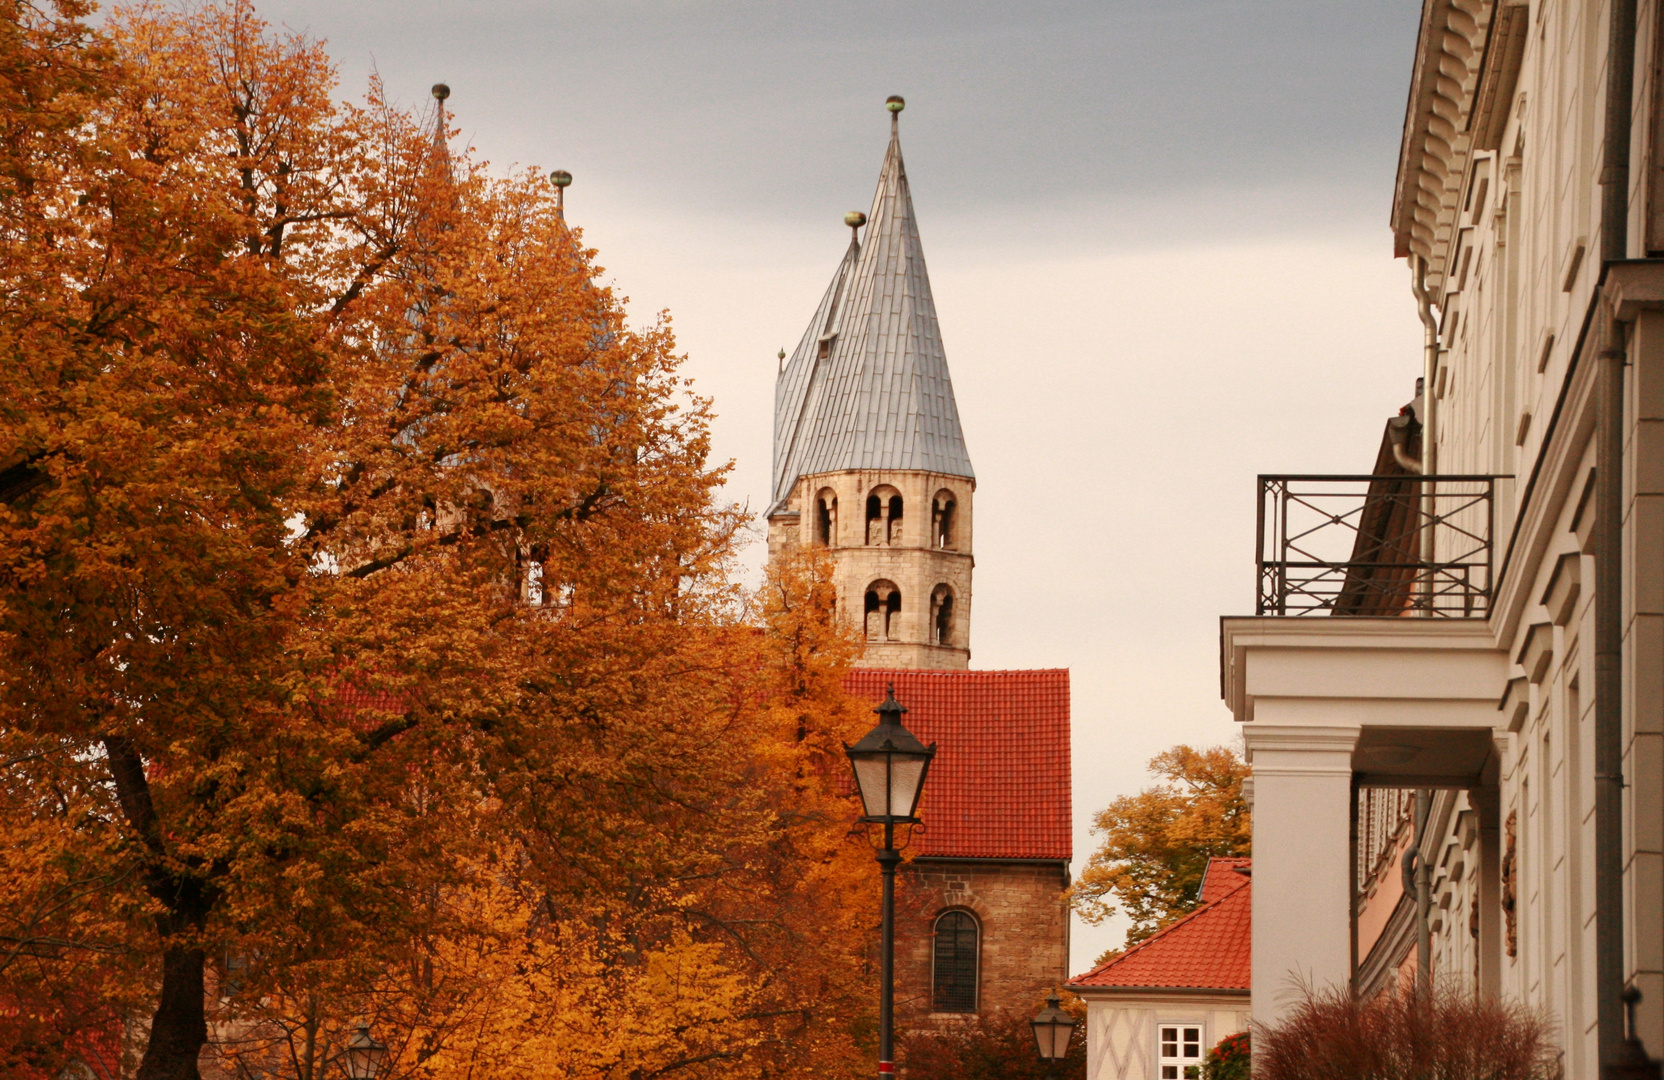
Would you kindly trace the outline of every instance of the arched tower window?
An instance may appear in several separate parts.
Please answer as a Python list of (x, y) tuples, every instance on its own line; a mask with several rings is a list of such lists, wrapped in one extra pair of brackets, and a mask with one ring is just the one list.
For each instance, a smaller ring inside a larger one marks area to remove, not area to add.
[(831, 488), (820, 490), (815, 501), (814, 541), (816, 545), (826, 547), (835, 546), (837, 534), (837, 497)]
[(867, 498), (866, 513), (866, 544), (877, 546), (899, 544), (902, 538), (903, 499), (894, 487), (884, 485), (874, 489)]
[(951, 491), (944, 489), (936, 494), (933, 500), (932, 515), (932, 531), (931, 546), (943, 549), (955, 549), (957, 544), (954, 532), (955, 524), (956, 498)]
[(966, 911), (952, 910), (943, 913), (936, 919), (934, 936), (932, 1011), (942, 1013), (973, 1013), (977, 1011), (978, 985), (979, 928), (974, 918)]
[(865, 597), (865, 634), (868, 641), (894, 641), (899, 639), (901, 603), (901, 592), (893, 583), (886, 580), (878, 580), (869, 585)]
[(954, 596), (951, 587), (945, 584), (939, 584), (933, 591), (931, 602), (931, 644), (944, 645), (953, 645)]

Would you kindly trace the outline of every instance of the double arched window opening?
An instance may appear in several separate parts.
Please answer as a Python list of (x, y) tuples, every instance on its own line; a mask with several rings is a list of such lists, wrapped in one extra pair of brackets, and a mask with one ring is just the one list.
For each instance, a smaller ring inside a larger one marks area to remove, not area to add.
[(932, 527), (931, 546), (939, 549), (956, 550), (957, 542), (955, 534), (956, 520), (956, 500), (953, 493), (945, 488), (936, 493), (932, 501)]
[(886, 580), (878, 580), (868, 586), (865, 598), (865, 635), (868, 641), (894, 641), (899, 639), (900, 634), (901, 592), (893, 583)]
[(962, 910), (948, 910), (937, 917), (934, 929), (932, 994), (932, 1011), (939, 1013), (973, 1013), (977, 1011), (980, 928), (972, 915)]
[(873, 546), (894, 546), (902, 543), (903, 533), (903, 499), (898, 490), (888, 485), (883, 485), (874, 489), (868, 496), (866, 506), (866, 544)]
[(836, 546), (837, 530), (837, 496), (829, 487), (820, 491), (815, 500), (814, 511), (814, 538), (816, 546), (827, 547)]
[(942, 646), (954, 646), (954, 596), (952, 588), (945, 584), (940, 584), (934, 589), (931, 600), (931, 644)]

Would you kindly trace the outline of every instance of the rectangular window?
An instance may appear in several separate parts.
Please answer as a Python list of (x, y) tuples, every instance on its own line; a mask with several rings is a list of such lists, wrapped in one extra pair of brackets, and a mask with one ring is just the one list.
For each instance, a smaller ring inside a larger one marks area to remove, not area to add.
[(1160, 1080), (1184, 1080), (1197, 1077), (1202, 1059), (1202, 1031), (1200, 1026), (1174, 1025), (1158, 1025), (1159, 1036), (1158, 1073)]

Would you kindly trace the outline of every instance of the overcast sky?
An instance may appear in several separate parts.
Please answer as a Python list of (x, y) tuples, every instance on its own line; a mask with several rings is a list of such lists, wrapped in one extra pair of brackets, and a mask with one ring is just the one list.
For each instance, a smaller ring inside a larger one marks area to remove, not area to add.
[[(972, 661), (976, 668), (1068, 667), (1073, 672), (1075, 867), (1091, 852), (1091, 813), (1146, 784), (1146, 760), (1175, 742), (1230, 743), (1237, 733), (1219, 698), (1217, 617), (1253, 612), (1254, 475), (1273, 471), (1360, 472), (1370, 468), (1385, 419), (1410, 397), (1421, 360), (1406, 266), (1393, 258), (1387, 219), (1419, 6), (1411, 0), (1173, 0), (998, 3), (970, 0), (806, 3), (600, 0), (266, 0), (259, 10), (271, 22), (327, 40), (352, 99), (377, 69), (395, 98), (426, 108), (430, 84), (444, 80), (463, 139), (498, 168), (527, 163), (574, 173), (567, 206), (639, 320), (669, 309), (699, 388), (717, 401), (716, 453), (737, 463), (730, 495), (758, 511), (767, 504), (774, 355), (799, 339), (848, 239), (841, 214), (868, 207), (887, 140), (886, 95), (906, 95), (902, 142), (963, 425), (978, 479)], [(1121, 927), (1075, 927), (1072, 974), (1121, 939)]]

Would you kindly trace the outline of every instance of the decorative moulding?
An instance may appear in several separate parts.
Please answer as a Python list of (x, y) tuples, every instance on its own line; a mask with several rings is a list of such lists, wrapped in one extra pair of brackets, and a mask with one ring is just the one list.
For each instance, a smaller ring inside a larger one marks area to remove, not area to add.
[(1570, 621), (1580, 594), (1581, 553), (1572, 550), (1561, 555), (1557, 561), (1540, 601), (1547, 609), (1552, 623), (1557, 626), (1564, 626)]
[(1525, 720), (1529, 713), (1529, 682), (1525, 676), (1517, 676), (1509, 680), (1506, 688), (1498, 704), (1506, 729), (1510, 732), (1518, 732), (1523, 726)]
[(1515, 662), (1524, 669), (1527, 679), (1532, 683), (1540, 683), (1546, 674), (1553, 656), (1552, 637), (1552, 624), (1546, 621), (1532, 624), (1526, 631), (1520, 648), (1515, 657)]

